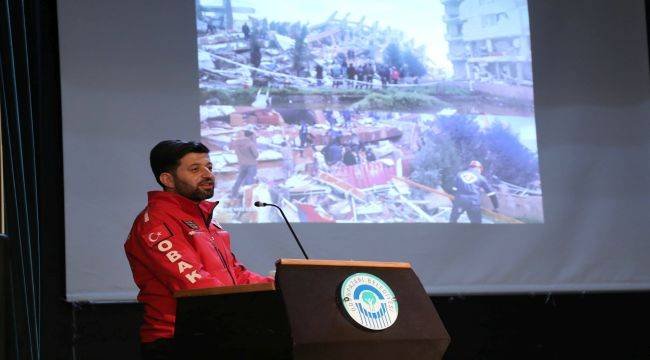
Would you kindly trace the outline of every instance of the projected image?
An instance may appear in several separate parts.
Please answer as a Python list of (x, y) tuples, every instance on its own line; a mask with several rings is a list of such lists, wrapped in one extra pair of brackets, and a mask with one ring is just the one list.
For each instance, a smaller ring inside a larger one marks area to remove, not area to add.
[(407, 223), (417, 222), (446, 223), (543, 223), (542, 199), (533, 102), (533, 88), (527, 2), (523, 0), (387, 1), (242, 1), (198, 0), (196, 4), (199, 70), (201, 139), (210, 149), (217, 183), (214, 200), (219, 200), (218, 221), (228, 223), (263, 223), (283, 220), (272, 208), (254, 208), (255, 200), (281, 205), (292, 222)]

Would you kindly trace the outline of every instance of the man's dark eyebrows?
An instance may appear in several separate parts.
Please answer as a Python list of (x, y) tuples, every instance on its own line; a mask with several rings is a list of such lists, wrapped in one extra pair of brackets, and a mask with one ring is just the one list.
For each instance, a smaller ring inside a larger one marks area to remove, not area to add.
[(188, 167), (199, 166), (213, 166), (213, 165), (210, 161), (208, 162), (204, 165), (203, 164), (199, 162), (195, 162), (188, 165)]

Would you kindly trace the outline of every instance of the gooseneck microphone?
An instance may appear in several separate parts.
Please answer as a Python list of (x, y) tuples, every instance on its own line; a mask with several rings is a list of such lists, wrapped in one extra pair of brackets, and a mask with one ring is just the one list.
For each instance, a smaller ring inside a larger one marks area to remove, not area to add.
[(301, 251), (305, 258), (305, 259), (309, 259), (304, 249), (299, 240), (290, 223), (286, 217), (282, 209), (278, 206), (274, 204), (270, 203), (266, 203), (258, 201), (254, 202), (254, 206), (259, 207), (263, 207), (270, 206), (275, 208), (279, 210), (286, 224), (290, 230)]

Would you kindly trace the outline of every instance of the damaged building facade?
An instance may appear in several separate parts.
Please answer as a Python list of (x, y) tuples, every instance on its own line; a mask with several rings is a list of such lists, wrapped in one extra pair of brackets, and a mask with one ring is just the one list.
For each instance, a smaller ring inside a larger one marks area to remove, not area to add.
[(441, 0), (445, 8), (445, 14), (443, 20), (446, 24), (447, 30), (446, 38), (449, 44), (449, 52), (448, 57), (453, 64), (454, 76), (457, 80), (467, 80), (481, 82), (500, 82), (516, 85), (532, 86), (532, 66), (530, 46), (530, 34), (527, 0)]

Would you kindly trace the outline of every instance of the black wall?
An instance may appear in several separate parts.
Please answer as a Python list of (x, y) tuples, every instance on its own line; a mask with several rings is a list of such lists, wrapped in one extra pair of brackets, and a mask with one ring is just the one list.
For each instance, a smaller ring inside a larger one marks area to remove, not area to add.
[[(646, 329), (650, 321), (650, 294), (625, 294), (575, 294), (569, 295), (442, 297), (432, 297), (433, 301), (453, 340), (444, 359), (650, 359), (650, 340)], [(74, 348), (76, 359), (139, 359), (138, 327), (142, 320), (142, 306), (138, 304), (77, 304), (74, 309), (75, 331)]]

